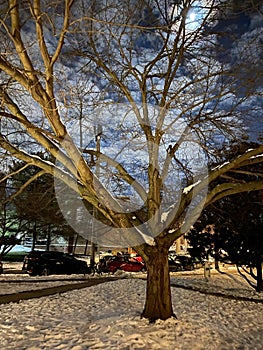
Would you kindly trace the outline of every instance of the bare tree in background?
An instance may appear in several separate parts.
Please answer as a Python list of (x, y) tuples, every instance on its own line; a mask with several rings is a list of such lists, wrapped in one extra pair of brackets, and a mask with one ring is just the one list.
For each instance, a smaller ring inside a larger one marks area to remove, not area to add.
[[(40, 169), (36, 176), (46, 173), (52, 174), (96, 210), (98, 220), (110, 229), (109, 240), (117, 240), (124, 246), (133, 246), (147, 264), (147, 286), (146, 301), (142, 316), (152, 320), (169, 318), (173, 315), (168, 262), (168, 250), (175, 240), (186, 232), (199, 216), (203, 208), (221, 198), (235, 193), (263, 188), (262, 173), (241, 183), (235, 175), (241, 172), (243, 166), (256, 164), (262, 161), (263, 146), (249, 150), (235, 159), (207, 172), (206, 162), (217, 155), (218, 144), (244, 136), (242, 121), (261, 92), (252, 89), (253, 83), (248, 74), (241, 80), (239, 67), (217, 60), (219, 46), (211, 25), (218, 11), (218, 1), (183, 0), (170, 5), (165, 1), (88, 1), (83, 5), (81, 1), (68, 0), (52, 2), (36, 0), (26, 1), (11, 0), (1, 6), (1, 37), (0, 72), (1, 120), (4, 124), (0, 137), (3, 158), (15, 157)], [(88, 132), (99, 124), (109, 127), (109, 132), (103, 131), (104, 142), (99, 152), (82, 139), (81, 145), (72, 127), (80, 118)], [(133, 192), (138, 200), (139, 206), (126, 208), (127, 201), (119, 201), (120, 196)], [(43, 157), (33, 155), (36, 147), (54, 156), (55, 162), (46, 161)], [(96, 171), (87, 155), (100, 162), (100, 177), (96, 176)], [(81, 114), (78, 95), (72, 91), (78, 91), (83, 83)]]

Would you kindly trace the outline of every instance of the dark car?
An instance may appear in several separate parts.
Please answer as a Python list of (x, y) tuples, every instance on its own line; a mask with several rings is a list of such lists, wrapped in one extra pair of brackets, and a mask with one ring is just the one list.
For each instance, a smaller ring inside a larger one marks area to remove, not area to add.
[(180, 271), (191, 270), (195, 269), (197, 267), (195, 262), (193, 258), (189, 256), (183, 255), (176, 255), (172, 254), (174, 255), (169, 255), (168, 259), (169, 265), (169, 270), (172, 272)]
[(168, 259), (169, 267), (169, 271), (174, 272), (180, 271), (183, 270), (183, 267), (180, 261), (173, 256), (169, 256)]
[(182, 270), (191, 270), (195, 269), (195, 263), (193, 258), (189, 256), (185, 255), (178, 255), (176, 258), (176, 260), (180, 261), (180, 262), (182, 266)]
[(64, 253), (60, 252), (44, 251), (32, 251), (25, 257), (22, 269), (26, 271), (30, 276), (43, 275), (47, 276), (53, 274), (81, 274), (92, 273), (90, 268), (85, 261), (80, 260), (69, 254)]

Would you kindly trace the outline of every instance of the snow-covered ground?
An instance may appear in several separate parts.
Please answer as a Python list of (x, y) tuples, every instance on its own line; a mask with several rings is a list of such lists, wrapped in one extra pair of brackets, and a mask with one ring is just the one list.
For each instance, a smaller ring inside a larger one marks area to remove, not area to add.
[[(120, 350), (149, 350), (153, 349), (172, 350), (195, 350), (199, 349), (218, 350), (263, 350), (263, 295), (256, 293), (242, 280), (235, 273), (219, 274), (214, 270), (210, 279), (206, 282), (200, 270), (181, 274), (175, 273), (171, 274), (173, 304), (177, 319), (171, 319), (150, 324), (139, 317), (144, 305), (146, 281), (135, 277), (145, 277), (145, 275), (131, 274), (123, 274), (118, 276), (123, 278), (90, 287), (51, 296), (0, 305), (1, 314), (0, 335), (0, 349), (17, 349), (36, 350), (40, 349), (65, 350), (103, 349)], [(6, 273), (0, 276), (0, 295), (25, 290), (31, 290), (42, 287), (67, 283), (73, 283), (84, 276), (72, 276), (65, 283), (65, 276), (29, 277), (25, 275)], [(219, 292), (232, 298), (227, 298), (211, 295), (203, 292)], [(251, 301), (235, 300), (239, 296), (251, 298)], [(197, 290), (184, 289), (190, 287)]]

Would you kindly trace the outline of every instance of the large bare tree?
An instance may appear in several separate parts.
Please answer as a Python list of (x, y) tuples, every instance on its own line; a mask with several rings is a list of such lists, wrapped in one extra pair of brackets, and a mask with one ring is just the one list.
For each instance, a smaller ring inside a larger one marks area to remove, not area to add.
[[(221, 198), (235, 193), (263, 188), (262, 174), (248, 174), (247, 181), (240, 182), (238, 175), (244, 166), (261, 162), (263, 146), (250, 150), (230, 161), (208, 170), (207, 163), (216, 156), (219, 145), (244, 136), (242, 120), (253, 110), (261, 89), (253, 82), (261, 72), (256, 64), (257, 74), (249, 75), (248, 67), (234, 65), (221, 59), (223, 55), (212, 25), (219, 10), (219, 1), (211, 0), (204, 1), (186, 0), (173, 2), (152, 0), (101, 1), (47, 0), (9, 0), (0, 7), (1, 50), (0, 59), (1, 132), (0, 137), (1, 155), (8, 164), (8, 157), (15, 157), (40, 169), (36, 176), (46, 173), (53, 174), (58, 181), (57, 185), (59, 198), (61, 182), (77, 195), (78, 205), (73, 226), (84, 235), (85, 202), (93, 206), (97, 224), (95, 243), (104, 244), (108, 242), (133, 247), (143, 258), (147, 266), (147, 287), (145, 307), (142, 316), (152, 320), (169, 318), (173, 315), (168, 262), (168, 250), (175, 240), (186, 232), (199, 216), (203, 208)], [(32, 155), (36, 150), (47, 151), (56, 161), (46, 161), (44, 157)], [(65, 215), (72, 202), (64, 197), (59, 202)], [(96, 145), (91, 146), (83, 134), (91, 136), (94, 128)]]

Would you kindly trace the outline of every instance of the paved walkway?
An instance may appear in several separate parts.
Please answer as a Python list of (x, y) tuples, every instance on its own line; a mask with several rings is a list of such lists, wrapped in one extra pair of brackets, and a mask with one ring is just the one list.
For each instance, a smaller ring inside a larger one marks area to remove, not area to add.
[(29, 299), (52, 295), (65, 292), (72, 290), (84, 288), (103, 283), (111, 281), (116, 280), (116, 277), (109, 277), (105, 278), (101, 278), (91, 279), (84, 282), (79, 283), (75, 283), (40, 289), (28, 291), (24, 291), (20, 292), (7, 294), (3, 295), (0, 295), (0, 304), (3, 304), (11, 302), (19, 302), (20, 300), (24, 300)]

